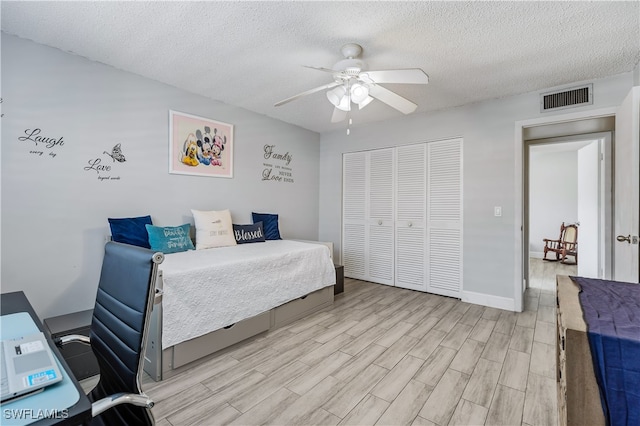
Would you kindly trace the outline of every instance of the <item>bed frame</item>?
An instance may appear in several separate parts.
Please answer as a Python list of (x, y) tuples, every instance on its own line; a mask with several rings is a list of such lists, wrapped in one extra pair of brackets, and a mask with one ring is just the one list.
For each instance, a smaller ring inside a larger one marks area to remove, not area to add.
[(579, 287), (567, 276), (557, 275), (557, 329), (556, 358), (557, 368), (556, 372), (559, 426), (588, 424), (595, 426), (604, 426), (605, 422), (589, 344), (587, 334), (587, 325), (584, 320), (583, 313), (579, 298)]
[(155, 381), (163, 380), (206, 360), (216, 352), (249, 338), (264, 332), (281, 327), (331, 305), (334, 299), (334, 286), (326, 287), (257, 315), (199, 337), (178, 344), (169, 348), (162, 350), (162, 271), (158, 271), (156, 298), (152, 313), (144, 365), (144, 370)]

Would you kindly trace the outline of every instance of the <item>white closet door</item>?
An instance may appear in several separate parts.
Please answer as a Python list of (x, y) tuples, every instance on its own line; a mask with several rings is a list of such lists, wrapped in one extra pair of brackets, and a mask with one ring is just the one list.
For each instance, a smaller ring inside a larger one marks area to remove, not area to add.
[(368, 268), (368, 280), (393, 286), (394, 280), (394, 161), (395, 149), (381, 149), (369, 152), (368, 173), (368, 196), (369, 202), (368, 207), (368, 227), (367, 256), (365, 256)]
[(418, 144), (398, 147), (396, 153), (396, 218), (395, 225), (396, 237), (395, 286), (427, 292), (426, 268), (426, 144)]
[(343, 154), (343, 216), (342, 259), (345, 277), (367, 280), (365, 257), (366, 251), (365, 235), (366, 225), (366, 210), (367, 180), (366, 153), (365, 152)]
[(462, 139), (428, 143), (428, 152), (427, 235), (427, 257), (428, 261), (427, 270), (427, 291), (433, 293), (455, 297), (460, 297), (462, 285)]

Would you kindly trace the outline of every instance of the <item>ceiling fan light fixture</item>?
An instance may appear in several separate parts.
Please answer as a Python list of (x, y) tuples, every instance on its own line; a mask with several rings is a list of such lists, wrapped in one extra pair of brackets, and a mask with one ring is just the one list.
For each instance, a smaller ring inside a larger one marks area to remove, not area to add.
[(351, 102), (350, 101), (349, 96), (343, 96), (339, 103), (340, 104), (335, 105), (335, 107), (343, 111), (350, 111)]
[(334, 106), (339, 107), (337, 106), (341, 104), (341, 101), (345, 98), (346, 92), (345, 88), (341, 85), (342, 86), (338, 86), (333, 89), (329, 90), (326, 94), (326, 95), (328, 99)]
[(370, 96), (367, 96), (364, 100), (359, 103), (358, 104), (360, 110), (367, 106), (369, 104), (374, 100), (374, 98)]
[(356, 83), (351, 86), (350, 92), (351, 96), (351, 100), (355, 103), (359, 105), (366, 100), (369, 96), (369, 90), (366, 86), (359, 83)]

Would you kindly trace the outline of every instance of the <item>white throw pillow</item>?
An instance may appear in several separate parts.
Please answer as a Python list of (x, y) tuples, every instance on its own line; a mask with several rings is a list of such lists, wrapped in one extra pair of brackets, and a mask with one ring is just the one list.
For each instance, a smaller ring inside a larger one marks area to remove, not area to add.
[(236, 245), (236, 241), (233, 232), (232, 220), (229, 210), (215, 211), (205, 211), (191, 210), (194, 218), (196, 230), (196, 250)]

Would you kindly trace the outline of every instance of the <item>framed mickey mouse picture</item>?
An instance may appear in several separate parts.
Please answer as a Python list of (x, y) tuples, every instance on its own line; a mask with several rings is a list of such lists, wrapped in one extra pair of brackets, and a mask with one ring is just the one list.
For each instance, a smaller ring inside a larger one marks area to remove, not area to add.
[(231, 178), (233, 177), (233, 125), (185, 113), (169, 110), (169, 173), (176, 174)]

